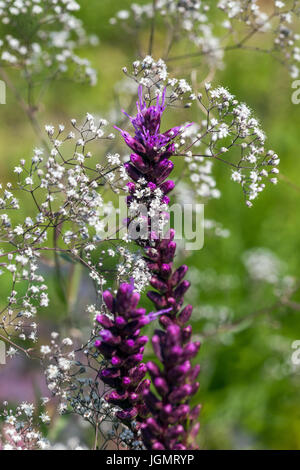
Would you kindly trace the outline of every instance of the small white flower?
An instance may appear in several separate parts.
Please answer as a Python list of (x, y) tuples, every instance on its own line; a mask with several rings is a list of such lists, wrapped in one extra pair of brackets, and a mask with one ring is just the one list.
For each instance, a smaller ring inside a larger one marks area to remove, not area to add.
[(21, 174), (23, 172), (23, 168), (18, 166), (19, 167), (15, 167), (14, 172), (18, 174)]
[(51, 420), (48, 414), (47, 413), (43, 413), (39, 416), (41, 420), (41, 421), (46, 424), (50, 423)]
[(41, 354), (46, 355), (47, 355), (51, 353), (51, 349), (50, 347), (46, 345), (42, 345), (40, 349)]
[(242, 179), (242, 176), (240, 172), (238, 171), (233, 171), (231, 177), (231, 179), (235, 182), (241, 183)]
[(24, 234), (24, 231), (22, 226), (18, 225), (14, 230), (15, 233), (19, 236)]
[(5, 421), (7, 424), (14, 425), (16, 422), (16, 417), (12, 415), (9, 415), (6, 419)]

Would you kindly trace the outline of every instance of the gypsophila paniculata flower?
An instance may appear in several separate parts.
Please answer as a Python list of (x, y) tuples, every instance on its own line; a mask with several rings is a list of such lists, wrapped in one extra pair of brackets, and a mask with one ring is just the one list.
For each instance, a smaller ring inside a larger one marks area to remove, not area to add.
[(252, 207), (252, 202), (265, 188), (268, 183), (277, 184), (278, 165), (280, 161), (276, 153), (265, 148), (266, 137), (257, 119), (253, 117), (252, 111), (245, 103), (241, 103), (224, 87), (212, 88), (211, 83), (205, 83), (205, 94), (198, 93), (198, 100), (205, 111), (206, 119), (189, 127), (184, 131), (183, 138), (185, 142), (185, 160), (190, 171), (191, 182), (195, 185), (197, 194), (202, 198), (220, 197), (220, 192), (216, 187), (216, 183), (212, 174), (213, 164), (216, 160), (232, 168), (231, 179), (241, 185), (247, 206)]
[[(91, 425), (99, 435), (98, 445), (104, 450), (109, 442), (121, 449), (123, 445), (129, 445), (125, 435), (121, 437), (122, 432), (126, 434), (127, 428), (119, 419), (117, 415), (119, 408), (107, 402), (105, 396), (110, 388), (103, 384), (99, 376), (99, 371), (105, 367), (106, 362), (99, 352), (95, 351), (94, 344), (98, 334), (99, 326), (95, 325), (86, 344), (76, 346), (79, 340), (70, 338), (62, 338), (58, 332), (52, 332), (50, 344), (41, 346), (40, 351), (46, 379), (49, 390), (58, 402), (57, 411), (62, 415), (72, 414), (78, 416)], [(87, 310), (95, 316), (100, 315), (101, 311), (90, 305)]]
[[(7, 402), (4, 402), (2, 407), (0, 409), (0, 450), (46, 450), (50, 447), (50, 443), (42, 434), (39, 429), (41, 424), (48, 425), (51, 421), (50, 417), (46, 411), (40, 412), (40, 409), (44, 409), (45, 400), (42, 400), (42, 406), (38, 411), (37, 407), (31, 403), (24, 402), (15, 408), (11, 408)], [(36, 416), (38, 412), (40, 413), (39, 417)]]
[(192, 92), (192, 89), (189, 83), (183, 78), (179, 79), (171, 77), (168, 79), (169, 75), (165, 61), (162, 59), (155, 60), (152, 56), (148, 55), (142, 60), (134, 61), (131, 69), (123, 68), (124, 74), (139, 85), (142, 85), (147, 92), (144, 93), (144, 98), (147, 103), (155, 100), (157, 96), (161, 96), (165, 87), (167, 87), (167, 92), (165, 95), (165, 105), (179, 104), (181, 101), (185, 107), (189, 107), (192, 101), (196, 99)]
[[(237, 0), (233, 1), (225, 0), (219, 0), (218, 7), (228, 16), (223, 25), (229, 31), (237, 31), (238, 25), (243, 24), (245, 27), (244, 36), (250, 35), (249, 39), (253, 36), (261, 36), (264, 40), (264, 47), (257, 48), (263, 52), (272, 55), (280, 61), (286, 64), (293, 79), (299, 77), (299, 68), (300, 56), (299, 58), (300, 35), (294, 31), (293, 25), (296, 24), (299, 18), (299, 8), (300, 4), (298, 0), (274, 1), (270, 10), (265, 9), (255, 0), (248, 1), (244, 0)], [(237, 44), (241, 43), (241, 47), (251, 47), (251, 42), (244, 41), (239, 33)]]
[[(105, 203), (101, 194), (107, 187), (118, 194), (124, 185), (122, 177), (123, 167), (117, 154), (108, 153), (94, 163), (94, 147), (99, 142), (111, 144), (115, 135), (107, 129), (108, 123), (103, 119), (96, 119), (88, 113), (82, 125), (73, 119), (69, 130), (62, 124), (58, 126), (46, 125), (45, 129), (49, 142), (49, 150), (36, 148), (30, 161), (21, 160), (14, 170), (14, 182), (1, 187), (0, 206), (1, 210), (0, 219), (1, 246), (0, 257), (1, 263), (0, 276), (10, 276), (12, 287), (8, 298), (6, 307), (2, 309), (0, 317), (0, 327), (11, 335), (36, 341), (37, 325), (34, 318), (39, 307), (47, 307), (49, 303), (48, 288), (43, 277), (38, 271), (45, 257), (54, 254), (57, 271), (63, 261), (76, 262), (84, 265), (96, 287), (97, 293), (101, 295), (107, 276), (104, 264), (107, 258), (115, 257), (115, 265), (113, 275), (116, 281), (128, 280), (132, 276), (136, 282), (138, 290), (142, 290), (149, 280), (146, 264), (139, 253), (133, 253), (119, 243), (111, 244), (100, 252), (99, 247), (105, 240), (115, 239), (117, 227), (110, 234), (104, 231), (108, 215), (113, 209), (111, 202)], [(33, 210), (29, 217), (27, 211), (22, 213), (24, 203), (27, 207), (28, 200), (32, 202)], [(17, 223), (13, 222), (12, 212), (19, 214)], [(54, 246), (49, 245), (49, 240), (54, 240)]]
[[(299, 61), (300, 35), (294, 30), (299, 20), (299, 0), (274, 1), (270, 7), (263, 6), (256, 0), (221, 0), (217, 2), (218, 11), (211, 7), (209, 2), (194, 0), (157, 0), (143, 5), (132, 3), (129, 10), (120, 10), (109, 22), (113, 25), (120, 24), (126, 26), (126, 33), (131, 32), (139, 43), (139, 31), (145, 31), (146, 27), (152, 28), (155, 20), (161, 20), (164, 25), (162, 32), (165, 39), (166, 59), (173, 61), (185, 61), (190, 60), (198, 67), (200, 57), (202, 66), (206, 63), (211, 70), (224, 67), (225, 52), (236, 49), (243, 49), (272, 55), (279, 62), (286, 65), (292, 78), (297, 78), (299, 74)], [(189, 40), (190, 49), (186, 53), (174, 54), (174, 43)], [(150, 49), (154, 46), (150, 42)], [(155, 28), (160, 28), (157, 23)]]
[[(147, 413), (145, 406), (138, 402), (134, 395), (145, 388), (142, 384), (143, 375), (146, 371), (145, 365), (139, 364), (140, 358), (136, 357), (136, 367), (134, 363), (134, 346), (130, 343), (137, 339), (136, 346), (139, 350), (138, 338), (134, 333), (139, 333), (136, 329), (129, 331), (131, 327), (136, 328), (135, 322), (138, 317), (141, 327), (156, 318), (155, 314), (145, 315), (144, 309), (136, 309), (136, 318), (132, 310), (133, 317), (126, 328), (119, 323), (121, 319), (126, 317), (120, 305), (116, 303), (112, 310), (118, 309), (119, 314), (118, 318), (108, 309), (107, 305), (111, 306), (112, 293), (107, 291), (102, 294), (105, 301), (99, 309), (94, 305), (87, 306), (87, 312), (93, 315), (95, 325), (86, 344), (76, 347), (78, 340), (69, 338), (61, 339), (61, 335), (57, 332), (51, 333), (51, 344), (41, 346), (41, 350), (47, 383), (52, 395), (59, 400), (58, 410), (62, 415), (71, 413), (79, 416), (92, 425), (98, 433), (100, 448), (105, 449), (109, 442), (118, 448), (140, 449), (144, 448), (141, 437), (139, 416), (131, 413), (129, 418), (127, 406), (130, 406), (129, 394), (132, 400), (133, 409), (139, 408), (139, 414)], [(110, 376), (110, 372), (119, 368), (120, 375), (128, 376), (132, 383), (127, 383), (123, 391), (128, 394), (128, 399), (120, 397), (120, 385), (116, 384)], [(123, 339), (122, 345), (110, 348), (111, 341), (108, 336), (114, 335), (116, 328)], [(131, 285), (121, 284), (119, 291), (119, 303), (121, 294), (126, 294), (124, 287), (132, 289)], [(139, 293), (131, 291), (132, 300), (139, 297)], [(126, 305), (126, 295), (122, 299), (122, 306)], [(118, 326), (113, 326), (115, 317)], [(129, 350), (125, 349), (127, 342)], [(140, 336), (142, 342), (145, 337)], [(123, 359), (123, 363), (116, 364)], [(148, 381), (143, 380), (147, 386)]]
[(2, 0), (0, 4), (0, 17), (2, 33), (2, 38), (0, 42), (0, 53), (1, 61), (7, 66), (13, 66), (21, 70), (26, 70), (26, 80), (31, 82), (47, 73), (47, 78), (52, 80), (58, 76), (68, 74), (76, 78), (87, 80), (93, 85), (97, 82), (96, 72), (92, 68), (88, 60), (78, 56), (76, 50), (83, 45), (96, 43), (96, 37), (88, 37), (81, 22), (74, 14), (80, 9), (80, 5), (74, 0)]

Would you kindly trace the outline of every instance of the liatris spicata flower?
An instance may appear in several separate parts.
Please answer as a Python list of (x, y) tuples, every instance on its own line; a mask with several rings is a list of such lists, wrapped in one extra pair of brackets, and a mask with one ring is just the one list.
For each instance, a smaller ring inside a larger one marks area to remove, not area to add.
[(158, 187), (162, 192), (163, 196), (163, 202), (168, 203), (169, 199), (166, 195), (176, 186), (172, 180), (166, 181), (175, 166), (170, 160), (175, 151), (174, 139), (185, 129), (181, 126), (169, 129), (166, 133), (160, 133), (161, 118), (163, 113), (166, 108), (165, 103), (166, 90), (162, 93), (161, 103), (158, 95), (156, 105), (148, 107), (143, 98), (143, 93), (141, 85), (139, 88), (139, 100), (137, 103), (138, 112), (136, 117), (129, 117), (135, 130), (135, 136), (133, 137), (127, 132), (119, 129), (126, 143), (133, 152), (130, 157), (130, 162), (125, 163), (125, 168), (129, 176), (135, 183), (128, 184), (128, 188), (131, 195), (134, 195), (137, 181), (144, 180), (152, 192)]
[(158, 240), (154, 242), (154, 246), (149, 246), (145, 248), (147, 265), (153, 274), (150, 283), (157, 291), (149, 291), (147, 295), (154, 304), (158, 310), (165, 308), (171, 308), (171, 313), (166, 316), (160, 317), (160, 321), (163, 326), (167, 327), (171, 321), (179, 326), (183, 326), (190, 318), (192, 311), (192, 306), (188, 305), (177, 318), (177, 315), (183, 305), (184, 295), (190, 286), (189, 282), (183, 279), (189, 268), (185, 265), (180, 266), (177, 270), (173, 271), (173, 263), (176, 252), (176, 243), (174, 242), (175, 232), (172, 228), (165, 236), (163, 240)]
[[(168, 312), (160, 317), (160, 322), (166, 331), (156, 331), (153, 341), (154, 351), (164, 367), (162, 372), (157, 365), (151, 362), (147, 366), (160, 399), (150, 391), (149, 387), (145, 388), (143, 394), (152, 415), (142, 426), (144, 442), (148, 449), (188, 449), (195, 448), (195, 440), (199, 427), (197, 420), (201, 406), (191, 409), (189, 403), (190, 398), (195, 394), (199, 386), (196, 380), (200, 369), (199, 366), (192, 368), (190, 361), (198, 352), (201, 343), (191, 343), (192, 326), (185, 326), (192, 313), (192, 306), (188, 305), (180, 312), (186, 292), (190, 285), (188, 281), (183, 280), (188, 268), (184, 265), (173, 272), (173, 263), (177, 246), (174, 241), (175, 231), (171, 229), (168, 236), (163, 238), (155, 234), (144, 243), (148, 266), (153, 275), (150, 284), (157, 290), (148, 292), (148, 296), (162, 314), (166, 308)], [(125, 131), (121, 131), (126, 143), (135, 153), (131, 155), (131, 163), (125, 164), (126, 171), (135, 183), (129, 183), (129, 203), (135, 198), (136, 182), (145, 179), (150, 189), (159, 188), (164, 196), (164, 203), (170, 202), (166, 195), (174, 188), (174, 181), (165, 181), (175, 166), (169, 159), (176, 150), (172, 139), (182, 131), (180, 127), (174, 128), (163, 134), (159, 134), (162, 114), (164, 110), (165, 94), (164, 90), (161, 105), (158, 97), (156, 106), (147, 107), (140, 87), (139, 92), (138, 113), (136, 117), (130, 119), (135, 129), (135, 136), (133, 137)]]
[(151, 284), (156, 290), (148, 292), (148, 296), (158, 309), (169, 309), (168, 314), (160, 316), (160, 322), (166, 331), (156, 331), (152, 341), (155, 353), (163, 365), (162, 372), (154, 362), (146, 364), (154, 385), (161, 399), (157, 398), (149, 389), (144, 392), (145, 399), (152, 415), (143, 427), (144, 444), (151, 449), (191, 449), (196, 447), (195, 438), (199, 429), (199, 423), (196, 422), (200, 411), (200, 405), (191, 410), (189, 403), (190, 398), (197, 392), (199, 385), (196, 380), (200, 370), (199, 366), (192, 367), (190, 360), (197, 354), (200, 347), (200, 342), (190, 343), (192, 332), (191, 326), (185, 326), (192, 313), (192, 306), (188, 305), (181, 310), (184, 299), (184, 295), (190, 285), (189, 281), (183, 280), (188, 268), (184, 264), (173, 272), (173, 261), (176, 250), (176, 244), (174, 240), (175, 231), (171, 230), (165, 239), (157, 241), (154, 247), (146, 248), (148, 266), (153, 273)]
[(121, 408), (117, 415), (119, 419), (129, 425), (133, 420), (139, 421), (148, 415), (148, 411), (144, 403), (143, 392), (149, 388), (151, 382), (145, 378), (147, 370), (146, 365), (142, 363), (144, 347), (148, 340), (147, 336), (140, 336), (140, 329), (151, 321), (155, 319), (158, 314), (152, 313), (146, 316), (146, 310), (137, 307), (141, 296), (134, 290), (134, 285), (125, 283), (120, 285), (119, 289), (115, 298), (108, 290), (103, 293), (104, 302), (112, 315), (110, 316), (104, 314), (97, 316), (97, 321), (103, 328), (100, 332), (100, 339), (95, 342), (96, 347), (110, 364), (100, 372), (100, 379), (113, 389), (106, 397), (107, 401)]
[(200, 425), (197, 421), (200, 410), (200, 404), (191, 409), (189, 402), (190, 398), (197, 392), (199, 385), (196, 381), (200, 368), (199, 364), (192, 368), (190, 360), (197, 354), (200, 346), (198, 342), (193, 343), (189, 342), (192, 333), (191, 327), (181, 328), (174, 324), (170, 323), (165, 332), (161, 331), (156, 331), (152, 341), (153, 347), (156, 355), (163, 365), (162, 371), (154, 362), (148, 362), (147, 367), (156, 390), (160, 398), (148, 389), (144, 391), (144, 396), (151, 415), (142, 426), (142, 433), (145, 446), (149, 449), (158, 450), (183, 450), (196, 448), (195, 441)]

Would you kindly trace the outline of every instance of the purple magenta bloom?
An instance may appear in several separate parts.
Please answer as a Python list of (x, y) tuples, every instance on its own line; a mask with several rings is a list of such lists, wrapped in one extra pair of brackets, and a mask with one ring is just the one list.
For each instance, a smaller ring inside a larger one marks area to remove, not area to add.
[[(188, 268), (184, 265), (176, 269), (172, 268), (176, 252), (175, 231), (171, 229), (168, 235), (163, 239), (153, 232), (146, 241), (137, 240), (138, 244), (144, 248), (148, 267), (152, 274), (150, 283), (155, 290), (147, 294), (160, 314), (160, 323), (165, 331), (156, 331), (152, 341), (154, 351), (162, 366), (162, 370), (153, 362), (146, 364), (157, 393), (153, 394), (149, 387), (145, 388), (143, 395), (151, 415), (142, 425), (142, 432), (145, 446), (149, 449), (158, 450), (180, 450), (197, 448), (195, 441), (199, 428), (198, 417), (200, 410), (200, 405), (191, 410), (189, 403), (191, 397), (197, 392), (199, 384), (196, 382), (200, 367), (192, 367), (191, 361), (197, 354), (201, 343), (191, 343), (192, 327), (186, 325), (192, 315), (192, 306), (189, 305), (182, 309), (185, 294), (191, 285), (184, 278)], [(128, 204), (133, 201), (136, 184), (141, 178), (145, 179), (150, 190), (161, 189), (164, 203), (169, 204), (168, 195), (175, 186), (173, 180), (167, 180), (175, 165), (169, 160), (175, 151), (174, 139), (182, 132), (183, 127), (176, 127), (160, 134), (161, 119), (165, 108), (165, 90), (160, 101), (158, 96), (156, 105), (148, 107), (143, 98), (142, 87), (139, 87), (138, 113), (136, 117), (129, 117), (135, 130), (134, 138), (128, 132), (120, 131), (126, 143), (134, 152), (125, 166), (128, 175), (134, 182), (128, 184), (129, 195)]]
[(189, 403), (190, 398), (197, 392), (199, 385), (196, 381), (200, 370), (199, 366), (192, 367), (191, 361), (198, 353), (200, 346), (198, 342), (190, 342), (192, 331), (191, 326), (185, 326), (192, 314), (192, 306), (189, 305), (182, 309), (185, 294), (191, 284), (183, 279), (188, 269), (184, 264), (174, 271), (173, 264), (176, 251), (176, 245), (174, 241), (175, 231), (171, 229), (168, 235), (164, 240), (158, 240), (150, 247), (146, 248), (146, 260), (153, 275), (150, 282), (155, 291), (149, 291), (147, 295), (154, 304), (159, 313), (162, 308), (168, 312), (159, 316), (159, 320), (165, 331), (156, 331), (152, 341), (154, 352), (162, 364), (162, 371), (153, 363), (148, 363), (147, 367), (159, 398), (148, 389), (144, 394), (146, 403), (151, 411), (151, 418), (147, 419), (142, 428), (144, 443), (148, 449), (157, 449), (180, 450), (197, 448), (195, 442), (200, 425), (197, 421), (201, 406), (191, 409)]
[[(173, 140), (182, 132), (183, 128), (179, 127), (175, 127), (164, 133), (160, 133), (161, 120), (165, 107), (165, 100), (166, 90), (164, 90), (160, 103), (160, 98), (158, 95), (156, 105), (148, 107), (143, 98), (143, 93), (141, 85), (139, 88), (139, 100), (137, 103), (138, 114), (134, 117), (128, 116), (135, 130), (134, 138), (127, 132), (117, 128), (121, 133), (126, 143), (133, 152), (130, 157), (131, 163), (125, 164), (126, 171), (133, 180), (137, 182), (140, 178), (144, 177), (150, 184), (155, 184), (155, 188), (162, 184), (173, 170), (174, 165), (169, 159), (174, 153), (174, 147)], [(171, 186), (175, 184), (171, 181), (162, 191), (166, 194)]]
[(134, 419), (138, 420), (147, 415), (147, 411), (142, 394), (150, 385), (150, 381), (145, 379), (146, 367), (142, 362), (144, 347), (149, 338), (140, 335), (140, 326), (150, 322), (144, 309), (137, 308), (140, 297), (131, 284), (121, 284), (121, 285), (115, 298), (110, 291), (104, 291), (103, 298), (105, 303), (113, 318), (103, 315), (98, 316), (97, 321), (104, 329), (100, 331), (100, 339), (95, 342), (96, 347), (111, 365), (101, 371), (100, 377), (103, 382), (114, 389), (106, 395), (107, 401), (121, 407), (118, 417), (126, 423)]
[[(161, 119), (166, 108), (165, 103), (166, 89), (164, 90), (160, 103), (160, 96), (157, 97), (156, 105), (148, 107), (143, 98), (143, 94), (142, 86), (139, 87), (139, 100), (137, 103), (138, 114), (134, 117), (129, 116), (126, 112), (124, 112), (129, 118), (135, 130), (135, 135), (133, 139), (126, 131), (120, 130), (128, 146), (133, 149), (139, 149), (137, 153), (151, 160), (157, 161), (166, 156), (171, 156), (174, 152), (172, 145), (172, 140), (179, 135), (181, 131), (181, 127), (175, 127), (162, 134), (160, 133)], [(164, 151), (160, 149), (165, 148)]]
[(158, 395), (154, 395), (149, 389), (143, 391), (146, 403), (152, 414), (141, 427), (145, 446), (149, 449), (185, 450), (195, 448), (195, 440), (200, 426), (197, 421), (200, 411), (200, 405), (192, 409), (189, 404), (190, 398), (197, 392), (199, 385), (195, 380), (199, 372), (200, 366), (192, 367), (190, 360), (196, 355), (201, 343), (193, 343), (193, 351), (184, 339), (182, 328), (172, 323), (164, 332), (157, 330), (153, 338), (154, 349), (163, 366), (162, 370), (154, 362), (148, 362), (147, 367)]
[(99, 373), (102, 381), (114, 389), (106, 395), (107, 401), (122, 408), (117, 414), (120, 420), (128, 423), (134, 419), (141, 421), (148, 413), (144, 401), (143, 395), (150, 385), (150, 381), (145, 378), (147, 367), (142, 363), (144, 347), (148, 340), (148, 336), (141, 336), (140, 331), (141, 327), (156, 319), (159, 314), (169, 313), (169, 309), (163, 312), (146, 314), (145, 310), (137, 307), (141, 296), (134, 289), (134, 285), (125, 283), (120, 286), (115, 298), (110, 291), (103, 292), (103, 299), (113, 318), (102, 314), (97, 317), (97, 322), (104, 328), (99, 332), (100, 339), (93, 344), (110, 364)]

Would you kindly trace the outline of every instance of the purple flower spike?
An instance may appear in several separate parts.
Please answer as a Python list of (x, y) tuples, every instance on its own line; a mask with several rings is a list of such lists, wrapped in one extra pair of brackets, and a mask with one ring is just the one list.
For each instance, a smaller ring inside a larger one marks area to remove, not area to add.
[[(159, 316), (159, 320), (165, 331), (157, 331), (152, 341), (155, 354), (163, 366), (160, 370), (153, 362), (147, 365), (159, 398), (155, 397), (155, 404), (152, 408), (152, 421), (147, 420), (143, 427), (143, 439), (147, 448), (152, 449), (161, 446), (166, 449), (176, 450), (197, 448), (196, 439), (199, 428), (197, 421), (200, 410), (200, 405), (192, 411), (189, 405), (189, 400), (197, 392), (199, 385), (196, 381), (200, 370), (199, 366), (192, 367), (191, 361), (198, 353), (200, 346), (199, 342), (191, 343), (192, 327), (186, 325), (190, 318), (193, 310), (190, 304), (181, 310), (184, 300), (184, 296), (191, 284), (184, 279), (188, 269), (185, 264), (173, 271), (173, 264), (176, 252), (175, 233), (173, 229), (163, 240), (159, 240), (146, 249), (146, 259), (149, 268), (153, 273), (150, 283), (157, 290), (148, 292), (148, 296), (160, 313), (169, 309), (169, 313), (164, 313)], [(149, 407), (154, 401), (153, 393), (148, 390), (145, 394), (146, 403)], [(178, 434), (177, 430), (183, 427), (184, 431)], [(152, 269), (153, 259), (155, 259), (155, 269)], [(160, 433), (154, 430), (161, 429)], [(155, 426), (152, 422), (155, 418)]]
[(145, 345), (148, 341), (148, 337), (140, 335), (140, 327), (156, 319), (158, 315), (171, 313), (169, 309), (147, 315), (145, 310), (137, 307), (141, 296), (134, 289), (134, 285), (125, 283), (120, 286), (115, 298), (110, 291), (103, 292), (103, 299), (113, 318), (104, 314), (97, 316), (97, 321), (104, 328), (99, 332), (100, 339), (96, 341), (94, 345), (111, 365), (101, 371), (100, 377), (103, 382), (114, 389), (106, 395), (107, 401), (120, 407), (120, 411), (117, 416), (128, 425), (134, 418), (138, 423), (137, 430), (147, 415), (143, 394), (150, 388), (150, 381), (145, 378), (147, 370), (145, 364), (141, 363)]
[[(136, 182), (143, 176), (150, 183), (155, 185), (155, 187), (162, 185), (172, 171), (174, 166), (169, 159), (174, 153), (175, 149), (173, 141), (182, 131), (181, 127), (172, 128), (162, 134), (160, 133), (161, 119), (166, 107), (165, 102), (166, 90), (164, 90), (161, 99), (158, 95), (156, 105), (148, 107), (143, 98), (143, 94), (142, 86), (139, 87), (139, 100), (137, 103), (137, 114), (134, 118), (126, 114), (129, 118), (135, 130), (134, 138), (127, 132), (117, 128), (121, 134), (129, 148), (136, 152), (130, 156), (131, 163), (125, 164), (125, 168), (129, 176)], [(171, 181), (166, 183), (161, 189), (165, 195), (174, 188), (174, 183)]]
[[(147, 265), (152, 275), (150, 283), (153, 289), (147, 293), (148, 297), (154, 304), (158, 312), (140, 320), (139, 327), (157, 316), (164, 331), (157, 331), (152, 340), (154, 352), (162, 365), (161, 369), (154, 363), (148, 363), (148, 370), (157, 393), (156, 395), (146, 387), (143, 393), (151, 415), (142, 426), (143, 439), (146, 447), (153, 450), (180, 450), (196, 448), (196, 438), (199, 427), (197, 420), (201, 407), (191, 409), (189, 403), (191, 397), (197, 392), (199, 384), (196, 382), (199, 371), (199, 366), (192, 367), (190, 360), (197, 355), (200, 344), (191, 342), (192, 328), (186, 325), (192, 315), (192, 305), (182, 308), (185, 295), (191, 284), (184, 279), (188, 268), (184, 265), (174, 271), (173, 266), (176, 253), (175, 232), (171, 229), (164, 239), (159, 236), (153, 237), (152, 230), (148, 240), (137, 239), (137, 243), (144, 248)], [(132, 181), (128, 186), (129, 194), (128, 205), (134, 201), (137, 184), (141, 178), (152, 193), (159, 187), (162, 195), (161, 201), (168, 206), (170, 200), (167, 195), (173, 190), (175, 183), (167, 179), (173, 171), (174, 165), (170, 160), (175, 151), (174, 139), (182, 133), (184, 127), (175, 127), (163, 133), (160, 132), (161, 121), (165, 106), (166, 89), (161, 99), (157, 98), (156, 106), (148, 106), (143, 97), (142, 87), (140, 86), (136, 117), (129, 117), (135, 131), (134, 138), (128, 132), (120, 131), (126, 143), (134, 151), (124, 169)], [(111, 340), (107, 347), (111, 349)]]
[[(183, 326), (189, 319), (192, 312), (192, 306), (188, 306), (179, 314), (185, 295), (190, 286), (189, 282), (183, 279), (188, 269), (186, 265), (183, 265), (173, 272), (173, 263), (176, 251), (176, 243), (173, 241), (175, 234), (171, 229), (163, 240), (159, 240), (155, 243), (155, 247), (146, 247), (146, 259), (149, 268), (152, 272), (151, 266), (155, 260), (155, 271), (151, 280), (151, 285), (157, 290), (148, 292), (147, 296), (151, 299), (158, 310), (162, 308), (166, 309), (171, 308), (171, 312), (168, 316), (176, 325)], [(163, 316), (159, 320), (163, 322)]]
[[(142, 432), (145, 445), (149, 449), (187, 450), (195, 448), (195, 440), (198, 429), (197, 421), (201, 406), (191, 409), (189, 403), (190, 398), (197, 392), (199, 384), (194, 382), (200, 370), (197, 366), (193, 368), (190, 362), (185, 360), (184, 349), (185, 344), (181, 328), (173, 324), (167, 328), (165, 332), (158, 331), (153, 338), (155, 350), (159, 349), (158, 355), (161, 359), (163, 367), (162, 371), (154, 362), (147, 363), (147, 367), (157, 392), (160, 397), (158, 400), (149, 389), (144, 391), (145, 402), (152, 411), (152, 415), (142, 426)], [(199, 350), (199, 343), (193, 343), (195, 349)]]

